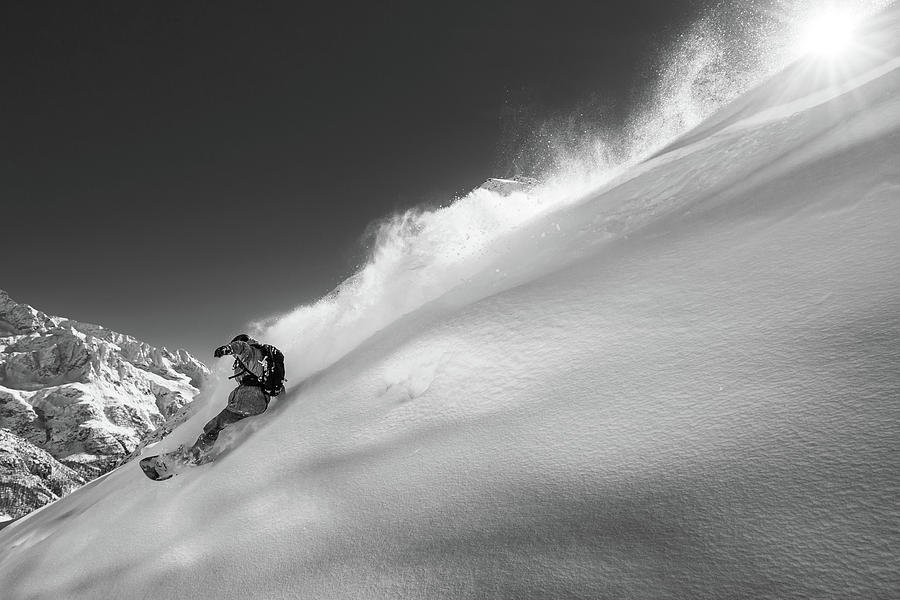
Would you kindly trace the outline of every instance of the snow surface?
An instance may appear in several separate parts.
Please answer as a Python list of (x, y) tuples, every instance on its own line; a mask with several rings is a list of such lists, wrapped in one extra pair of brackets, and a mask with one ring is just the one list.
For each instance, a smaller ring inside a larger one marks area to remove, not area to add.
[[(404, 216), (389, 226), (371, 264), (329, 298), (266, 324), (261, 337), (286, 349), (291, 390), (265, 414), (241, 423), (223, 438), (219, 460), (162, 483), (149, 482), (133, 462), (11, 525), (0, 533), (0, 587), (4, 598), (860, 598), (890, 598), (900, 590), (900, 473), (897, 465), (900, 411), (900, 9), (893, 8), (870, 30), (880, 51), (846, 63), (842, 74), (802, 61), (760, 86), (657, 155), (586, 195), (579, 188), (561, 203), (541, 202), (541, 196), (568, 193), (552, 186), (502, 198), (483, 189), (442, 211)], [(164, 441), (165, 447), (191, 439), (224, 402), (228, 384), (222, 384), (204, 410)], [(481, 235), (502, 219), (507, 235)]]

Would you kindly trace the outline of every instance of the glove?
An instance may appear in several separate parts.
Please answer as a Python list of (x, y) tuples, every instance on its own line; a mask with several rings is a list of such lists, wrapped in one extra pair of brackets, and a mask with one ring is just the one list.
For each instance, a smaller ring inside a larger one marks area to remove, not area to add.
[(232, 353), (230, 345), (224, 345), (215, 349), (214, 353), (214, 357), (218, 358)]

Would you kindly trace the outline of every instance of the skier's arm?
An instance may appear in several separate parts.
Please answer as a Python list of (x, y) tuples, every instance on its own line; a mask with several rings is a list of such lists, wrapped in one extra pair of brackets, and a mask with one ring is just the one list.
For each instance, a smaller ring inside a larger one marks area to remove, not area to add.
[(258, 378), (263, 377), (264, 371), (258, 359), (258, 351), (255, 351), (251, 344), (243, 341), (233, 341), (228, 346), (230, 350), (229, 354), (233, 354), (239, 363), (249, 372)]
[(229, 355), (233, 354), (240, 358), (250, 356), (251, 352), (250, 345), (242, 341), (233, 341), (228, 344), (218, 347), (214, 352), (214, 357), (218, 358), (225, 355)]
[(229, 348), (228, 354), (233, 354), (245, 362), (252, 356), (252, 350), (249, 343), (241, 341), (233, 341), (226, 346)]

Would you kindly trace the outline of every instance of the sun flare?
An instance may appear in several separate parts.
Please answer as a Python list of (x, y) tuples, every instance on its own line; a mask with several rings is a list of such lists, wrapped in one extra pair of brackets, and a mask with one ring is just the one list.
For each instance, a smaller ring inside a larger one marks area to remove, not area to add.
[(811, 54), (826, 57), (835, 57), (845, 54), (853, 45), (857, 25), (859, 18), (847, 11), (832, 9), (814, 16), (803, 28), (798, 45), (798, 50), (803, 54)]

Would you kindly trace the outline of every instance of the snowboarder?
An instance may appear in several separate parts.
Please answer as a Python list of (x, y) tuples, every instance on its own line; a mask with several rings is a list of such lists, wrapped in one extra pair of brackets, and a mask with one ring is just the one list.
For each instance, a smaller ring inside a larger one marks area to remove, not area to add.
[(227, 355), (234, 355), (234, 375), (230, 378), (237, 380), (238, 386), (230, 393), (226, 407), (203, 427), (203, 432), (189, 449), (181, 446), (175, 451), (143, 458), (140, 462), (141, 469), (148, 478), (158, 481), (169, 479), (188, 466), (206, 462), (205, 457), (223, 429), (247, 417), (260, 414), (267, 409), (270, 398), (284, 393), (284, 355), (274, 346), (261, 344), (246, 334), (238, 334), (230, 343), (215, 349), (214, 356), (218, 358)]
[(272, 368), (263, 346), (246, 334), (239, 334), (228, 344), (216, 348), (213, 354), (216, 359), (226, 355), (234, 355), (234, 374), (231, 378), (237, 380), (238, 386), (230, 393), (226, 407), (203, 427), (203, 432), (188, 450), (189, 461), (196, 462), (212, 447), (223, 429), (247, 417), (258, 415), (267, 409), (271, 395), (278, 395), (266, 391), (264, 384), (269, 374), (266, 368)]

